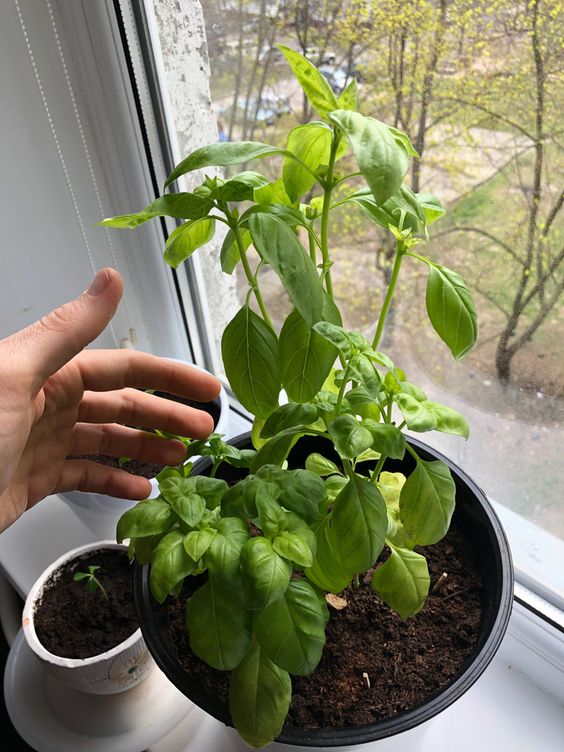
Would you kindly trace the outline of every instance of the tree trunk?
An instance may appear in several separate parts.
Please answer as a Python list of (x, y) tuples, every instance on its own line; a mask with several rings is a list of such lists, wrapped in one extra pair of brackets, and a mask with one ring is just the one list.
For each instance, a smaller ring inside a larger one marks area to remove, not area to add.
[[(433, 94), (433, 89), (434, 79), (440, 54), (446, 24), (447, 6), (447, 0), (440, 0), (440, 16), (435, 29), (433, 46), (429, 68), (424, 78), (421, 104), (417, 134), (414, 146), (421, 158), (424, 154), (428, 114)], [(421, 159), (414, 159), (412, 170), (412, 189), (416, 194), (420, 189)]]
[(233, 138), (237, 112), (238, 108), (238, 103), (242, 81), (243, 65), (243, 38), (244, 34), (243, 27), (243, 6), (244, 0), (239, 0), (238, 7), (239, 30), (238, 45), (238, 62), (235, 77), (235, 85), (232, 108), (230, 115), (228, 133), (228, 139), (230, 142)]
[[(524, 299), (526, 290), (532, 279), (531, 273), (535, 258), (535, 249), (537, 254), (536, 263), (537, 279), (542, 279), (543, 269), (541, 256), (543, 243), (537, 238), (538, 230), (538, 213), (542, 196), (542, 176), (544, 157), (544, 93), (545, 73), (538, 30), (539, 0), (534, 0), (528, 7), (532, 14), (532, 29), (531, 42), (535, 67), (536, 107), (535, 137), (534, 141), (535, 155), (533, 178), (533, 191), (530, 204), (525, 259), (525, 263), (513, 302), (511, 313), (501, 334), (496, 353), (496, 369), (498, 378), (502, 383), (509, 381), (511, 360), (513, 356), (530, 338), (521, 336), (509, 347), (510, 338), (515, 336), (515, 332), (526, 305)], [(541, 310), (544, 306), (544, 291), (541, 285), (537, 294)]]

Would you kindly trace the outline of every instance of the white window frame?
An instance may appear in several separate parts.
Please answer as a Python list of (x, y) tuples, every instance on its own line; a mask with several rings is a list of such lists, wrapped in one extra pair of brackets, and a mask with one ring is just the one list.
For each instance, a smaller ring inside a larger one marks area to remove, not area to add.
[[(127, 59), (121, 20), (112, 0), (92, 3), (87, 0), (63, 0), (58, 7), (62, 21), (72, 42), (85, 102), (100, 154), (105, 160), (104, 171), (110, 190), (111, 212), (117, 214), (139, 209), (151, 202), (159, 192), (164, 172), (161, 148), (154, 150), (156, 134), (151, 132), (155, 125), (148, 116), (150, 111), (141, 111), (141, 98), (138, 92), (143, 92), (143, 81), (138, 80), (135, 89), (132, 84), (132, 62)], [(211, 364), (199, 335), (200, 328), (196, 324), (196, 301), (192, 295), (182, 295), (182, 306), (179, 301), (186, 276), (168, 268), (162, 261), (162, 249), (171, 227), (157, 221), (148, 223), (134, 234), (124, 230), (120, 237), (129, 252), (128, 265), (134, 277), (135, 292), (143, 301), (144, 314), (151, 328), (151, 339), (156, 354), (184, 359), (209, 368)]]

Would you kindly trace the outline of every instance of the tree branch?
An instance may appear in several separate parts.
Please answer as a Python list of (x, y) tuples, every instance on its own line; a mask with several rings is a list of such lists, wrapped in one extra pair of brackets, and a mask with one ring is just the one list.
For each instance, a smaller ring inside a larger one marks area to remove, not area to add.
[(450, 101), (462, 105), (472, 107), (479, 110), (500, 121), (505, 123), (518, 131), (528, 138), (529, 140), (534, 141), (535, 137), (519, 124), (512, 120), (486, 107), (475, 102), (465, 100), (450, 96), (448, 97), (442, 97), (441, 100), (446, 102)]
[(519, 264), (524, 267), (525, 263), (515, 252), (509, 245), (489, 232), (477, 227), (463, 225), (461, 226), (456, 226), (449, 229), (433, 235), (433, 239), (436, 239), (454, 232), (471, 232), (482, 236), (501, 247)]
[(541, 234), (543, 238), (546, 238), (549, 232), (550, 228), (558, 213), (562, 207), (564, 203), (564, 189), (560, 194), (558, 198), (548, 214)]

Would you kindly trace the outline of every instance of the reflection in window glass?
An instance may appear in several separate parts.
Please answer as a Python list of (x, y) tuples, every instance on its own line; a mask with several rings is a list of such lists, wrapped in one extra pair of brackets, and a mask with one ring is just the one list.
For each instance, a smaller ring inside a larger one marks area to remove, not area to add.
[[(333, 89), (340, 93), (353, 76), (357, 80), (363, 111), (407, 131), (422, 159), (415, 161), (407, 183), (415, 191), (433, 190), (449, 211), (437, 227), (425, 252), (438, 262), (458, 270), (474, 293), (481, 327), (477, 346), (464, 360), (456, 364), (427, 323), (424, 307), (426, 272), (416, 264), (407, 265), (404, 287), (387, 323), (384, 347), (401, 367), (433, 397), (460, 410), (470, 420), (471, 442), (443, 435), (429, 435), (429, 440), (467, 469), (492, 497), (564, 540), (564, 461), (564, 260), (563, 157), (560, 112), (564, 100), (562, 66), (563, 21), (558, 0), (302, 0), (209, 0), (204, 6), (212, 71), (211, 86), (220, 139), (249, 139), (280, 145), (289, 127), (315, 118), (274, 43), (282, 42), (304, 53), (325, 75)], [(333, 279), (346, 326), (371, 335), (382, 300), (382, 289), (390, 274), (393, 247), (376, 226), (366, 224), (354, 209), (333, 213)], [(280, 326), (290, 308), (271, 270), (261, 271), (261, 285), (273, 320)]]

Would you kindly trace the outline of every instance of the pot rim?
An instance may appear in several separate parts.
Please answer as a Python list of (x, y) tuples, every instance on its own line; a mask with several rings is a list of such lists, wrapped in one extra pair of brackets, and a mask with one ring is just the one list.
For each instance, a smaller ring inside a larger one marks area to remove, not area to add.
[[(499, 585), (495, 593), (496, 614), (477, 647), (474, 655), (465, 664), (458, 677), (445, 687), (418, 705), (394, 717), (366, 725), (341, 729), (319, 729), (307, 731), (296, 727), (284, 726), (276, 741), (283, 744), (305, 747), (345, 747), (387, 738), (415, 727), (429, 720), (450, 706), (470, 688), (485, 670), (495, 655), (505, 634), (511, 613), (513, 597), (513, 568), (508, 541), (500, 521), (484, 493), (464, 471), (440, 452), (409, 435), (408, 442), (429, 455), (446, 463), (450, 469), (457, 484), (466, 486), (477, 502), (483, 513), (484, 518), (482, 525), (489, 526), (488, 531), (492, 546), (496, 545)], [(136, 564), (134, 576), (134, 591), (139, 620), (145, 641), (157, 665), (179, 689), (183, 690), (179, 682), (175, 681), (179, 663), (164, 650), (154, 624), (147, 624), (151, 620), (149, 581), (149, 566)], [(200, 703), (200, 698), (194, 694), (189, 698), (225, 725), (232, 725), (228, 712), (223, 712)], [(238, 446), (249, 441), (251, 433), (245, 433), (229, 441)], [(200, 470), (211, 461), (207, 458), (200, 458)]]
[(22, 626), (25, 637), (30, 648), (41, 659), (51, 664), (67, 668), (83, 667), (99, 663), (113, 658), (128, 649), (143, 637), (139, 626), (128, 638), (109, 650), (86, 658), (69, 658), (56, 655), (46, 649), (37, 636), (34, 619), (37, 605), (42, 595), (47, 583), (55, 572), (68, 562), (85, 553), (112, 549), (127, 551), (127, 546), (111, 540), (101, 540), (74, 548), (59, 557), (43, 571), (30, 590), (26, 599), (22, 614)]

